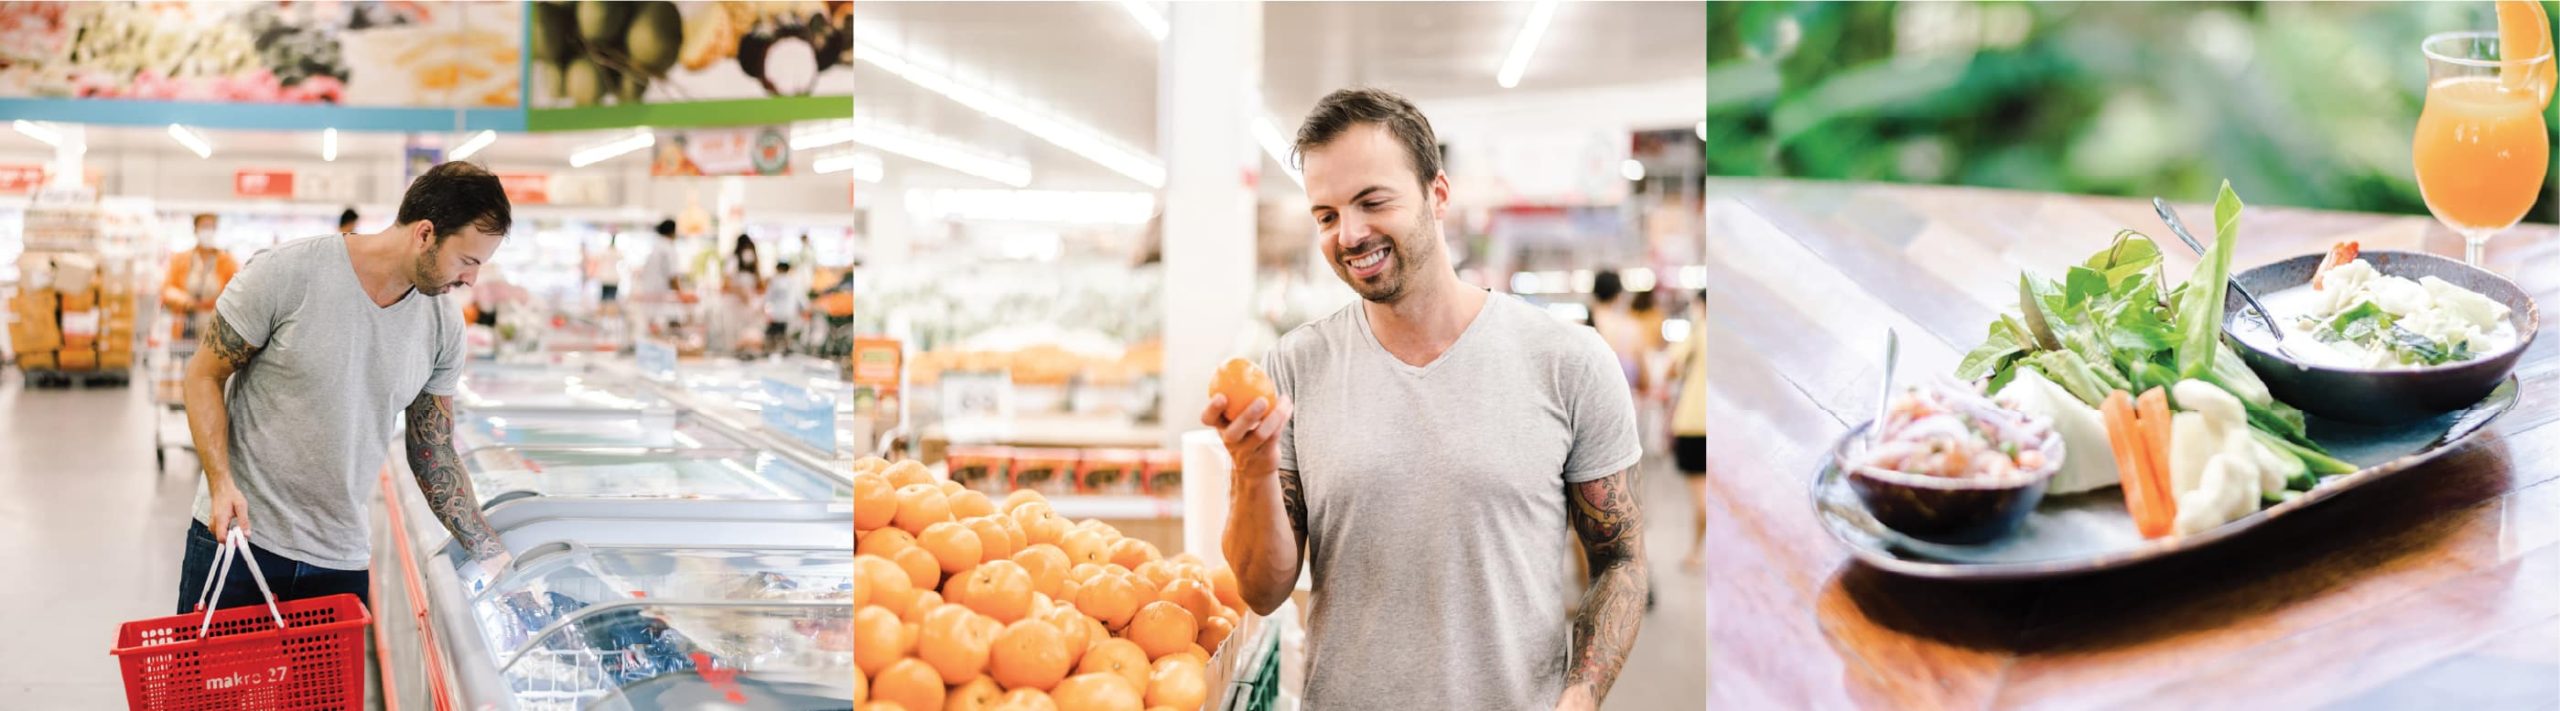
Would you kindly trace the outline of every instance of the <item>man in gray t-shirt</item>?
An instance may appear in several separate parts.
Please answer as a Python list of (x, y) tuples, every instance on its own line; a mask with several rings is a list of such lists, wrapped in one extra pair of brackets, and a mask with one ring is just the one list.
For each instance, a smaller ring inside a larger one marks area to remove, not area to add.
[[(1612, 353), (1595, 332), (1561, 322), (1517, 298), (1493, 295), (1456, 278), (1439, 228), (1450, 196), (1427, 119), (1400, 96), (1375, 90), (1345, 90), (1320, 101), (1296, 136), (1306, 187), (1328, 263), (1363, 300), (1285, 335), (1265, 359), (1279, 402), (1258, 401), (1231, 422), (1224, 397), (1213, 397), (1201, 420), (1220, 431), (1236, 463), (1224, 547), (1248, 605), (1267, 615), (1288, 598), (1304, 564), (1313, 578), (1305, 701), (1313, 709), (1595, 709), (1615, 679), (1642, 619), (1648, 580), (1630, 471), (1641, 456), (1630, 394)], [(1563, 538), (1570, 529), (1589, 557), (1594, 576), (1574, 615), (1566, 614)]]
[[(221, 295), (203, 343), (186, 367), (183, 388), (191, 432), (205, 472), (188, 537), (178, 609), (189, 611), (209, 577), (221, 534), (235, 528), (248, 537), (255, 560), (279, 601), (346, 593), (369, 596), (369, 510), (396, 421), (405, 410), (407, 463), (437, 516), (474, 560), (465, 575), (484, 580), (512, 560), (483, 517), (453, 444), (451, 399), (463, 369), (462, 326), (457, 308), (439, 295), (470, 282), (498, 248), (510, 223), (510, 207), (498, 179), (478, 166), (454, 161), (433, 168), (410, 185), (393, 226), (380, 233), (328, 235), (283, 243), (251, 258)], [(258, 604), (262, 598), (246, 571), (235, 571), (215, 597), (214, 608)]]

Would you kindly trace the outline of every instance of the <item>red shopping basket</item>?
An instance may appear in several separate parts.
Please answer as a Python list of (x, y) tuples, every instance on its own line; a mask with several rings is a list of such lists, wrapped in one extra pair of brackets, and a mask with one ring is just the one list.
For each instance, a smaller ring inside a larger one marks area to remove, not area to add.
[[(368, 614), (358, 597), (346, 594), (277, 603), (269, 592), (265, 606), (247, 606), (128, 622), (121, 626), (113, 654), (119, 658), (129, 706), (133, 710), (178, 711), (253, 709), (352, 709), (363, 705), (365, 670), (363, 651)], [(229, 554), (236, 548), (246, 555), (247, 542), (235, 529), (214, 564), (227, 577)], [(263, 594), (268, 590), (253, 561), (248, 566)], [(207, 593), (221, 585), (218, 577), (207, 585)]]

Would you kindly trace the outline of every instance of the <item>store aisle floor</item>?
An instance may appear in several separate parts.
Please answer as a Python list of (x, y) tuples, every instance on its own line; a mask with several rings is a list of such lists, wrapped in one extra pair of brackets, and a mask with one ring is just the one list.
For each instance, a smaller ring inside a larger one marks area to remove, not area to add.
[(0, 609), (6, 609), (12, 641), (0, 645), (0, 708), (121, 708), (124, 704), (120, 675), (109, 651), (120, 622), (170, 613), (174, 605), (185, 524), (194, 494), (192, 478), (155, 474), (151, 445), (155, 411), (141, 388), (29, 389), (13, 367), (0, 372), (0, 572)]

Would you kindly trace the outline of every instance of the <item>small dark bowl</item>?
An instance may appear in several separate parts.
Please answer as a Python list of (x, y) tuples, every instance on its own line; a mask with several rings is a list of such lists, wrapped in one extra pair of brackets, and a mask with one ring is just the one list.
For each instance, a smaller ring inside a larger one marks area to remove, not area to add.
[(1878, 522), (1898, 532), (1925, 541), (1952, 544), (1983, 543), (2001, 538), (2016, 530), (2039, 504), (2053, 475), (2058, 471), (2066, 454), (2060, 434), (2049, 432), (2044, 448), (2048, 464), (2041, 472), (1999, 481), (1948, 478), (1885, 470), (1857, 463), (1856, 458), (1865, 452), (1867, 431), (1875, 425), (1871, 421), (1851, 430), (1830, 451), (1835, 465), (1846, 474), (1850, 486)]
[[(2383, 274), (2413, 279), (2430, 275), (2508, 306), (2518, 337), (2514, 347), (2460, 363), (2402, 369), (2359, 369), (2297, 363), (2239, 336), (2234, 329), (2265, 330), (2236, 290), (2226, 290), (2223, 339), (2264, 382), (2275, 399), (2322, 418), (2366, 424), (2399, 424), (2431, 418), (2477, 404), (2506, 379), (2537, 335), (2538, 306), (2528, 294), (2507, 278), (2456, 260), (2423, 253), (2372, 250), (2359, 255)], [(2309, 254), (2239, 272), (2233, 278), (2260, 297), (2306, 283), (2326, 254)]]

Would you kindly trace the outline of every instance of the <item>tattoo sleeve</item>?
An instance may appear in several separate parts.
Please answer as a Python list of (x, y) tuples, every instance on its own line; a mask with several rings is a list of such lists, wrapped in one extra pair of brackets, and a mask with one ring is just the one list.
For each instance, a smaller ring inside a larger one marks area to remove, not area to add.
[(454, 420), (450, 397), (421, 393), (406, 410), (406, 451), (409, 464), (417, 483), (438, 519), (476, 559), (505, 552), (503, 544), (483, 516), (468, 476), (452, 443)]
[(1300, 475), (1296, 471), (1283, 470), (1278, 473), (1278, 480), (1281, 487), (1284, 508), (1296, 542), (1303, 556), (1308, 534), (1306, 506), (1304, 500)]
[(1592, 481), (1567, 485), (1568, 516), (1589, 560), (1593, 578), (1573, 621), (1566, 687), (1588, 684), (1594, 699), (1604, 699), (1628, 655), (1643, 619), (1649, 574), (1643, 553), (1641, 512), (1631, 490), (1633, 468)]
[(261, 348), (248, 345), (243, 337), (226, 321), (216, 314), (212, 319), (208, 334), (204, 334), (201, 347), (214, 357), (234, 371), (246, 366)]

